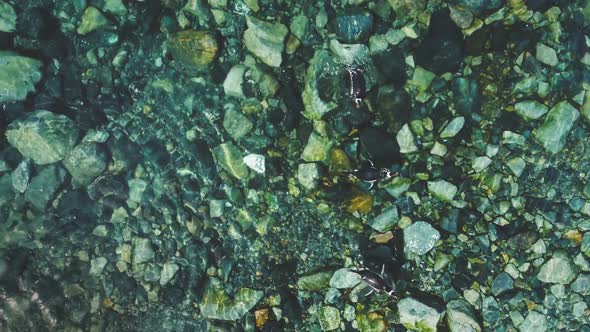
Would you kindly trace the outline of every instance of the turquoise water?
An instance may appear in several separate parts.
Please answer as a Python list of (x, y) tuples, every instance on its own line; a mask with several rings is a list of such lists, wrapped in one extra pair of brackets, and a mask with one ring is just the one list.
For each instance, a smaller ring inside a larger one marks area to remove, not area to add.
[(590, 331), (590, 139), (590, 2), (586, 0), (390, 0), (294, 1), (272, 0), (0, 0), (0, 331)]

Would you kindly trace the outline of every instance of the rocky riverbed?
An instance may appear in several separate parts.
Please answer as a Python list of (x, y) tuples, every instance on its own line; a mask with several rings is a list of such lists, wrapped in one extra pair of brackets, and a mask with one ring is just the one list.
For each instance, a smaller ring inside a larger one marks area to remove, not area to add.
[(0, 331), (590, 331), (590, 0), (339, 0), (311, 1), (261, 0), (0, 0)]

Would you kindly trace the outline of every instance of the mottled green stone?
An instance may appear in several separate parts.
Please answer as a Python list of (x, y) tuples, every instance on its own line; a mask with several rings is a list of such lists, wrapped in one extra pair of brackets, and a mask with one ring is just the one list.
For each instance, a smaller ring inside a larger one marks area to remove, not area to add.
[(21, 56), (16, 53), (8, 51), (0, 51), (0, 83), (0, 103), (7, 103), (24, 100), (28, 93), (35, 90), (35, 84), (41, 79), (42, 75), (41, 70), (42, 62), (32, 58)]
[(249, 170), (243, 160), (243, 155), (240, 149), (231, 142), (226, 142), (212, 149), (212, 152), (218, 165), (219, 166), (238, 179), (243, 180), (249, 177)]
[(340, 325), (340, 320), (341, 320), (339, 311), (337, 308), (330, 306), (324, 306), (319, 310), (318, 314), (318, 318), (321, 327), (323, 331), (332, 331), (338, 329)]
[(333, 274), (333, 272), (322, 271), (317, 273), (300, 277), (298, 281), (297, 280), (297, 285), (298, 289), (310, 291), (316, 291), (328, 288), (330, 280)]
[(207, 288), (199, 305), (201, 315), (208, 319), (215, 319), (227, 321), (235, 321), (243, 318), (260, 300), (265, 295), (263, 291), (247, 288), (240, 288), (235, 294), (234, 299), (231, 299), (226, 293), (224, 289), (210, 282), (210, 284)]
[(26, 157), (32, 159), (36, 164), (40, 165), (53, 163), (63, 159), (66, 155), (74, 146), (78, 137), (78, 130), (73, 121), (64, 115), (57, 115), (44, 110), (40, 110), (29, 114), (23, 119), (16, 120), (10, 124), (6, 133), (7, 140)]
[(247, 49), (264, 63), (272, 67), (280, 67), (282, 60), (282, 54), (284, 46), (283, 42), (288, 32), (287, 27), (280, 23), (271, 23), (260, 20), (252, 16), (248, 16), (246, 19), (248, 28), (244, 33), (244, 44)]
[(580, 113), (567, 101), (562, 101), (553, 107), (549, 112), (543, 124), (534, 131), (534, 136), (539, 143), (549, 152), (554, 154), (559, 152), (565, 146), (567, 135), (572, 128)]
[(435, 309), (424, 304), (410, 297), (409, 298), (405, 298), (399, 301), (398, 306), (400, 321), (401, 324), (408, 329), (424, 332), (433, 332), (437, 331), (437, 325), (443, 315)]

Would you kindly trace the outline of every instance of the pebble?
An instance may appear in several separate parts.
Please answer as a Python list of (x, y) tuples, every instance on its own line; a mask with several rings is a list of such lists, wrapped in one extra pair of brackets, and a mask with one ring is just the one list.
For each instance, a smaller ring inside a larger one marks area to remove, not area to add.
[(551, 258), (542, 265), (537, 276), (540, 281), (546, 283), (568, 284), (574, 280), (577, 275), (578, 270), (564, 252), (556, 252)]
[(437, 327), (438, 323), (442, 317), (442, 314), (435, 309), (424, 304), (413, 298), (405, 298), (401, 300), (397, 304), (400, 322), (405, 328), (412, 330), (425, 331), (437, 331)]
[(433, 249), (436, 243), (440, 238), (440, 233), (429, 224), (422, 221), (417, 221), (403, 230), (404, 239), (404, 254), (408, 257), (420, 256), (426, 254), (432, 249)]
[(543, 124), (534, 131), (534, 138), (549, 152), (555, 154), (562, 150), (565, 145), (567, 136), (573, 127), (580, 114), (578, 110), (573, 107), (568, 101), (562, 101), (552, 108), (547, 115)]
[(536, 49), (536, 57), (540, 62), (553, 67), (557, 65), (559, 62), (556, 51), (552, 48), (542, 43), (538, 43)]

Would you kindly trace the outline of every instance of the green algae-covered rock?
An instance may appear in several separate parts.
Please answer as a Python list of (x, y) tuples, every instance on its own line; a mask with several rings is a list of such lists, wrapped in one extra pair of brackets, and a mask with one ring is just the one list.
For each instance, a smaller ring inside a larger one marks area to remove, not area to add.
[(476, 318), (473, 308), (467, 301), (463, 300), (453, 300), (448, 303), (446, 307), (447, 311), (447, 315), (446, 315), (448, 327), (451, 332), (478, 332), (482, 331), (482, 329)]
[(382, 233), (386, 232), (392, 228), (399, 220), (399, 216), (398, 211), (396, 205), (385, 210), (380, 214), (368, 222), (368, 225), (377, 231)]
[(16, 53), (8, 51), (0, 51), (0, 83), (0, 103), (6, 103), (24, 100), (28, 93), (35, 90), (34, 86), (42, 77), (41, 69), (42, 63), (38, 60), (27, 57), (21, 56)]
[(324, 289), (329, 287), (329, 285), (333, 272), (323, 271), (312, 274), (303, 276), (298, 279), (297, 284), (298, 289), (308, 291), (316, 291)]
[(49, 165), (41, 170), (32, 180), (24, 195), (26, 201), (30, 203), (39, 210), (44, 210), (52, 199), (54, 198), (56, 193), (63, 183), (65, 178), (66, 173), (64, 169), (58, 165)]
[(361, 282), (361, 278), (359, 274), (352, 271), (346, 268), (341, 268), (334, 273), (331, 278), (329, 283), (330, 287), (341, 289), (352, 288)]
[(16, 120), (9, 125), (6, 136), (11, 145), (15, 147), (22, 155), (33, 160), (36, 164), (40, 165), (53, 163), (63, 159), (66, 155), (74, 146), (78, 137), (78, 130), (75, 126), (74, 122), (64, 115), (56, 115), (43, 109), (29, 114), (23, 119)]
[(537, 119), (544, 115), (548, 112), (548, 107), (536, 101), (523, 101), (515, 104), (515, 112), (519, 115), (524, 119), (528, 121)]
[(534, 136), (539, 143), (549, 152), (554, 154), (560, 151), (565, 145), (567, 136), (579, 116), (579, 112), (567, 101), (562, 101), (553, 107), (549, 112), (543, 124), (534, 131)]
[(265, 295), (263, 291), (246, 288), (241, 288), (236, 292), (233, 300), (226, 294), (224, 289), (219, 287), (216, 282), (211, 281), (208, 286), (199, 305), (201, 315), (208, 319), (215, 319), (227, 321), (235, 321), (244, 317), (248, 311), (252, 309), (260, 300)]
[(247, 24), (248, 28), (244, 33), (244, 44), (247, 49), (264, 63), (272, 67), (280, 67), (282, 60), (282, 54), (284, 46), (283, 42), (288, 32), (287, 27), (280, 23), (272, 23), (263, 21), (251, 16), (247, 16)]
[(404, 253), (407, 257), (411, 257), (423, 255), (429, 252), (440, 238), (440, 233), (429, 224), (422, 221), (418, 221), (404, 229), (403, 235), (404, 237)]
[[(332, 55), (327, 50), (320, 50), (315, 52), (307, 70), (305, 80), (304, 89), (302, 96), (304, 107), (303, 115), (308, 119), (313, 120), (319, 120), (327, 114), (336, 108), (338, 104), (334, 98), (330, 98), (330, 100), (325, 100), (320, 97), (320, 92), (318, 86), (318, 80), (329, 83), (333, 82), (334, 73), (338, 72), (338, 67)], [(327, 97), (333, 97), (335, 93), (331, 93), (331, 88), (322, 87), (322, 96)], [(341, 78), (336, 78), (341, 81)]]
[(576, 278), (578, 271), (577, 267), (572, 262), (565, 252), (558, 251), (546, 262), (541, 267), (537, 276), (540, 281), (546, 283), (568, 284)]
[(253, 127), (252, 122), (244, 115), (241, 112), (234, 109), (229, 109), (225, 114), (223, 121), (223, 125), (226, 130), (235, 141), (243, 137), (249, 133)]
[(140, 264), (145, 263), (151, 261), (155, 258), (155, 253), (152, 246), (150, 239), (146, 238), (134, 238), (133, 259), (133, 264)]
[(104, 146), (98, 143), (90, 142), (83, 142), (74, 148), (63, 161), (64, 165), (69, 172), (76, 184), (83, 186), (90, 184), (95, 179), (105, 170), (107, 161), (107, 152)]
[(318, 314), (318, 318), (321, 327), (323, 331), (330, 331), (338, 329), (340, 325), (340, 313), (338, 309), (331, 306), (324, 306), (319, 310)]
[(11, 32), (15, 31), (16, 26), (17, 16), (12, 5), (3, 1), (0, 1), (0, 31), (5, 32)]
[(308, 162), (327, 162), (329, 158), (331, 149), (334, 143), (327, 138), (320, 135), (314, 132), (312, 132), (304, 149), (301, 155), (302, 159)]
[(199, 68), (204, 67), (212, 63), (217, 56), (218, 46), (216, 38), (212, 33), (205, 31), (185, 30), (170, 35), (167, 41), (167, 48), (171, 53), (173, 58), (188, 67)]
[(443, 201), (449, 202), (452, 201), (457, 192), (458, 188), (451, 183), (444, 180), (440, 180), (436, 181), (428, 181), (428, 191), (435, 197)]
[(359, 313), (356, 317), (358, 324), (358, 330), (361, 332), (384, 332), (387, 330), (387, 326), (383, 316), (377, 313), (373, 312), (374, 313), (364, 314)]
[(320, 169), (318, 164), (314, 163), (303, 163), (298, 165), (297, 178), (300, 184), (305, 188), (309, 190), (315, 189), (318, 186), (320, 177)]
[(243, 180), (249, 177), (249, 170), (243, 160), (243, 155), (240, 149), (231, 142), (220, 144), (220, 145), (212, 149), (213, 155), (218, 165), (219, 166), (238, 179)]
[(399, 301), (398, 306), (400, 321), (401, 324), (408, 329), (424, 332), (431, 332), (438, 331), (436, 327), (443, 315), (435, 309), (428, 306), (412, 298), (405, 298)]
[(84, 12), (82, 17), (81, 22), (77, 30), (78, 34), (83, 35), (87, 34), (100, 28), (108, 25), (109, 23), (108, 19), (95, 7), (89, 6)]

